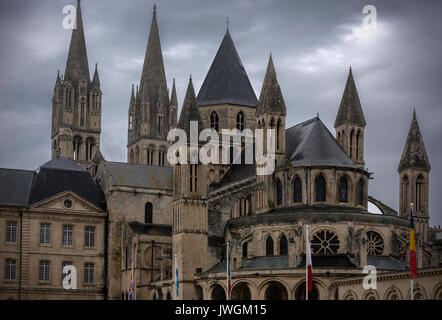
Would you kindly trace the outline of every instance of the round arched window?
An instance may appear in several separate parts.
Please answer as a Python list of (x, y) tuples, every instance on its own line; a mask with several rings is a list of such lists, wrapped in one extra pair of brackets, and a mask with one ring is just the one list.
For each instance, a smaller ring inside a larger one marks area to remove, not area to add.
[(315, 233), (312, 238), (311, 243), (311, 247), (314, 254), (334, 254), (338, 251), (340, 246), (340, 242), (338, 236), (332, 231), (326, 230), (322, 230)]

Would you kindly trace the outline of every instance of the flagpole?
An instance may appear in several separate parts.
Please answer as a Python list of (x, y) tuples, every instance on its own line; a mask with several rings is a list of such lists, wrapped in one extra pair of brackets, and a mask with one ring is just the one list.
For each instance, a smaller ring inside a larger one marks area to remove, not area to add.
[(306, 300), (308, 300), (308, 255), (307, 257), (308, 253), (307, 254), (308, 250), (307, 248), (308, 244), (308, 228), (309, 228), (307, 224), (306, 227), (306, 256), (305, 260), (306, 274), (306, 286), (305, 284), (306, 290)]
[[(414, 290), (413, 275), (411, 273), (411, 267), (410, 270), (410, 279), (411, 277), (410, 286), (410, 299), (413, 300), (414, 300)], [(411, 214), (413, 214), (413, 203), (411, 203)], [(411, 266), (411, 260), (410, 262), (410, 268)], [(412, 219), (412, 216), (409, 218)], [(411, 242), (411, 239), (410, 240)]]
[(227, 241), (226, 248), (226, 266), (227, 284), (227, 299), (225, 300), (230, 300), (229, 291), (230, 274), (229, 270), (230, 258), (229, 252), (230, 248), (230, 243), (231, 242)]

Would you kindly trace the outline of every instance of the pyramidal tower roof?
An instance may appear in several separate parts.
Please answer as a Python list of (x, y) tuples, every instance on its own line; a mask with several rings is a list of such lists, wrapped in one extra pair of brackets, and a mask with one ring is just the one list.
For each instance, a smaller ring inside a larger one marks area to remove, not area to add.
[(398, 170), (399, 172), (403, 171), (407, 169), (420, 169), (426, 171), (430, 171), (431, 169), (430, 163), (427, 154), (415, 112), (413, 112), (413, 116), (408, 134), (399, 165)]
[(363, 111), (361, 105), (356, 87), (353, 76), (351, 66), (339, 109), (336, 119), (334, 127), (336, 128), (341, 125), (346, 124), (351, 124), (360, 125), (365, 127), (366, 123)]
[(87, 79), (88, 83), (90, 80), (90, 76), (89, 69), (86, 46), (81, 9), (80, 0), (77, 1), (76, 24), (73, 29), (67, 62), (65, 72), (64, 80), (69, 81), (75, 82), (81, 79)]
[(140, 93), (142, 97), (148, 96), (152, 98), (158, 98), (159, 89), (167, 90), (167, 86), (164, 66), (157, 20), (156, 13), (156, 6), (154, 6), (153, 15), (149, 36), (144, 62), (140, 83)]
[(256, 107), (258, 102), (256, 96), (240, 58), (234, 44), (228, 29), (226, 33), (199, 92), (197, 100), (199, 106), (205, 105), (226, 104), (240, 105)]
[(202, 127), (202, 122), (201, 115), (198, 108), (196, 100), (195, 93), (192, 81), (192, 78), (190, 78), (185, 98), (183, 104), (180, 116), (178, 123), (177, 128), (181, 129), (185, 131), (188, 137), (190, 137), (190, 121), (198, 121), (198, 131), (201, 131)]
[(285, 104), (279, 84), (277, 78), (276, 73), (273, 62), (272, 56), (270, 55), (266, 73), (263, 84), (257, 109), (257, 113), (268, 113), (281, 114), (286, 115), (286, 108)]

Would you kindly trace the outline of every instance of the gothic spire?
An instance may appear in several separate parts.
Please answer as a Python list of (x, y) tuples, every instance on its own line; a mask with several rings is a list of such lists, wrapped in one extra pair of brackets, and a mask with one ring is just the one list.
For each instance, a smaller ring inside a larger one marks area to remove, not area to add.
[(80, 0), (77, 0), (76, 22), (73, 29), (65, 73), (65, 80), (68, 81), (76, 82), (81, 79), (86, 79), (89, 83), (90, 77), (89, 68), (87, 54), (85, 38), (81, 11)]
[(96, 62), (95, 66), (95, 70), (92, 82), (92, 87), (94, 87), (99, 88), (100, 86), (100, 81), (98, 73), (98, 66)]
[(415, 110), (413, 116), (404, 148), (401, 159), (399, 164), (398, 171), (401, 172), (407, 169), (419, 169), (430, 172), (431, 168), (424, 144), (419, 125), (417, 120)]
[(173, 79), (173, 84), (171, 98), (171, 105), (174, 106), (178, 106), (177, 96), (176, 92), (175, 79)]
[(268, 113), (281, 114), (286, 115), (286, 107), (277, 78), (276, 73), (273, 62), (272, 55), (270, 54), (269, 60), (266, 73), (263, 84), (260, 97), (258, 104), (257, 111), (259, 113)]
[(160, 88), (167, 91), (167, 86), (164, 66), (159, 33), (156, 15), (156, 6), (154, 6), (153, 15), (145, 57), (142, 73), (140, 84), (140, 93), (142, 98), (147, 96), (151, 99), (156, 100), (159, 98), (159, 92)]
[(202, 122), (201, 115), (197, 106), (196, 98), (191, 76), (190, 78), (185, 98), (183, 104), (177, 128), (181, 129), (185, 131), (188, 137), (190, 136), (190, 121), (198, 121), (198, 131), (200, 132), (202, 129)]
[(350, 124), (359, 125), (365, 127), (366, 123), (363, 111), (361, 105), (356, 87), (353, 76), (351, 67), (350, 66), (349, 74), (340, 105), (334, 127), (336, 128), (344, 124)]
[(220, 46), (198, 94), (198, 105), (206, 105), (225, 104), (242, 105), (256, 107), (257, 103), (257, 99), (243, 65), (230, 35), (229, 29), (227, 30)]

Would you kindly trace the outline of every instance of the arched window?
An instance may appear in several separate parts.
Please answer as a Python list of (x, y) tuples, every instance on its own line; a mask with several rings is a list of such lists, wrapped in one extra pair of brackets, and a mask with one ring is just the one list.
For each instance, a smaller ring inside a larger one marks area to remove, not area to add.
[(402, 198), (403, 204), (402, 202), (403, 211), (404, 213), (408, 212), (409, 196), (409, 179), (407, 175), (405, 175), (402, 180)]
[(423, 212), (424, 210), (423, 206), (424, 194), (424, 179), (422, 175), (419, 175), (417, 179), (416, 180), (416, 184), (415, 188), (416, 194), (416, 211), (419, 212)]
[(248, 256), (248, 243), (247, 241), (243, 243), (242, 248), (242, 257), (245, 258)]
[(338, 186), (338, 199), (340, 203), (347, 203), (348, 201), (348, 179), (344, 176), (342, 176), (339, 181)]
[(302, 183), (301, 179), (297, 176), (294, 180), (293, 185), (293, 202), (298, 203), (298, 202), (302, 202)]
[(272, 237), (269, 235), (266, 240), (266, 256), (273, 256), (274, 254), (274, 243)]
[(145, 223), (152, 223), (153, 219), (153, 207), (152, 203), (149, 202), (145, 204)]
[(88, 160), (92, 159), (93, 154), (93, 150), (95, 143), (94, 139), (91, 137), (90, 137), (86, 139), (86, 160)]
[(321, 174), (317, 176), (315, 180), (315, 200), (318, 202), (325, 202), (326, 200), (326, 181), (323, 175)]
[(79, 160), (80, 153), (80, 149), (82, 142), (82, 141), (81, 137), (77, 136), (73, 138), (73, 159), (75, 160)]
[(282, 235), (281, 239), (280, 237), (279, 250), (279, 255), (287, 255), (288, 253), (288, 243), (287, 239), (285, 235)]
[(365, 183), (363, 178), (361, 178), (358, 183), (357, 186), (356, 198), (357, 200), (357, 205), (363, 205), (364, 203), (364, 193)]
[(384, 251), (384, 242), (382, 236), (378, 233), (374, 231), (368, 231), (367, 234), (367, 253), (368, 255), (377, 256), (382, 255)]
[(350, 135), (350, 155), (349, 155), (351, 159), (353, 156), (353, 142), (354, 134), (354, 130), (351, 130)]
[(140, 150), (138, 146), (135, 149), (135, 164), (140, 164)]
[(218, 115), (214, 110), (210, 115), (210, 127), (215, 130), (218, 131), (219, 131), (219, 120)]
[(280, 137), (281, 123), (281, 119), (278, 119), (276, 129), (276, 150), (279, 150), (280, 148)]
[(311, 243), (312, 252), (315, 254), (336, 254), (340, 246), (340, 242), (338, 237), (333, 231), (327, 230), (322, 230), (315, 233), (312, 238)]
[(282, 183), (280, 179), (277, 179), (276, 184), (276, 201), (277, 205), (282, 205)]
[(85, 99), (83, 96), (81, 99), (81, 109), (80, 122), (80, 126), (84, 126), (85, 124)]
[(240, 112), (238, 112), (236, 119), (236, 127), (239, 131), (243, 131), (245, 127), (245, 119), (244, 114), (241, 110)]
[(356, 136), (356, 159), (357, 161), (359, 159), (359, 155), (360, 151), (359, 152), (360, 147), (361, 133), (361, 132), (359, 129)]

